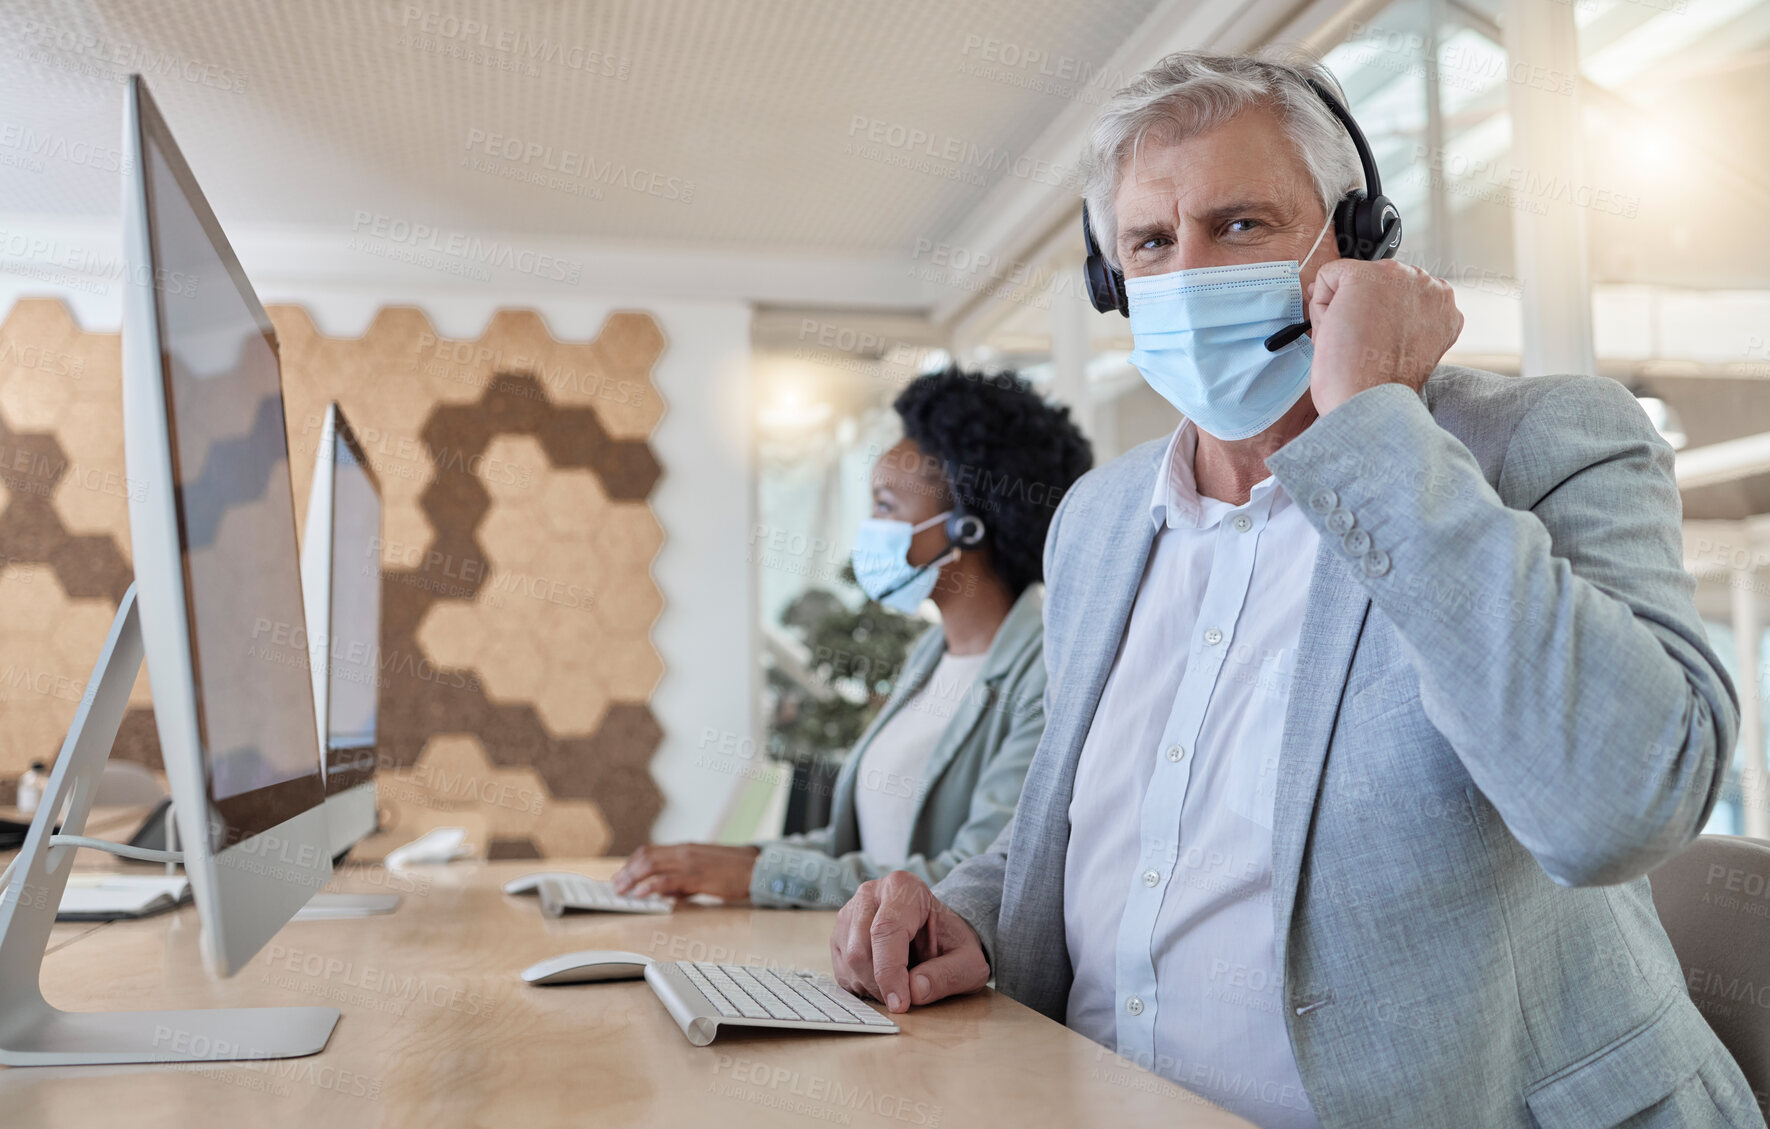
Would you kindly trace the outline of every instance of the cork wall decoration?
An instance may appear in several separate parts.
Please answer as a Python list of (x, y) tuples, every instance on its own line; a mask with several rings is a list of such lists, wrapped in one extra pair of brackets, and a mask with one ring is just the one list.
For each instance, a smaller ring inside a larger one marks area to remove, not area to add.
[[(662, 799), (647, 767), (662, 735), (647, 703), (664, 670), (649, 635), (664, 601), (649, 569), (664, 537), (647, 501), (662, 472), (647, 442), (665, 409), (650, 374), (665, 345), (654, 319), (641, 312), (616, 312), (589, 343), (558, 343), (532, 311), (499, 311), (476, 341), (444, 339), (415, 308), (383, 308), (360, 339), (326, 337), (297, 306), (269, 309), (279, 335), (296, 512), (304, 513), (323, 410), (336, 399), (358, 433), (384, 494), (380, 655), (380, 795), (390, 841), (443, 822), (465, 825), (473, 841), (493, 856), (621, 853), (646, 840)], [(117, 337), (79, 330), (58, 300), (20, 300), (0, 327), (0, 803), (29, 763), (57, 751), (130, 573), (125, 479)], [(114, 754), (157, 766), (159, 757), (145, 675), (138, 682)]]

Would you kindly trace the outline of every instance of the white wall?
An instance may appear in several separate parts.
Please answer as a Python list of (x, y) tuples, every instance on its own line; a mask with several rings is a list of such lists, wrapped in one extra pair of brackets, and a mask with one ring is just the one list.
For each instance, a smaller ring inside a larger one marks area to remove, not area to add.
[[(497, 287), (485, 290), (406, 284), (357, 287), (321, 284), (313, 279), (279, 282), (275, 268), (241, 249), (244, 264), (265, 304), (302, 304), (328, 336), (360, 336), (382, 305), (413, 305), (425, 310), (443, 337), (475, 339), (498, 307), (535, 308), (560, 340), (589, 340), (613, 309), (645, 309), (658, 319), (667, 344), (652, 376), (668, 407), (650, 443), (665, 472), (651, 500), (667, 539), (652, 568), (666, 602), (652, 635), (666, 669), (651, 706), (665, 736), (651, 766), (666, 801), (652, 834), (657, 841), (713, 837), (733, 788), (742, 778), (691, 768), (707, 731), (748, 739), (757, 737), (752, 597), (745, 543), (753, 517), (753, 472), (748, 438), (752, 308), (737, 300), (651, 300), (641, 295), (610, 297)], [(64, 288), (15, 274), (0, 272), (0, 311), (9, 311), (18, 296), (60, 296), (87, 330), (114, 332), (120, 323), (120, 283), (97, 282), (89, 289)]]

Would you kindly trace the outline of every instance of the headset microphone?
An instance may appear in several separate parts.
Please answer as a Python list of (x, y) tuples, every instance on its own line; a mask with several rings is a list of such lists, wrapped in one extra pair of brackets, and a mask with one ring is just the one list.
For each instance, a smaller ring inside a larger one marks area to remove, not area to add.
[[(1340, 257), (1373, 262), (1393, 256), (1400, 245), (1403, 230), (1400, 215), (1394, 204), (1383, 194), (1376, 162), (1365, 136), (1345, 106), (1320, 82), (1307, 78), (1307, 83), (1345, 128), (1357, 152), (1367, 189), (1350, 189), (1333, 208), (1333, 225)], [(1083, 210), (1084, 241), (1087, 255), (1084, 265), (1086, 288), (1095, 310), (1105, 313), (1115, 310), (1129, 317), (1128, 302), (1123, 273), (1110, 265), (1095, 238), (1084, 201)], [(1289, 345), (1312, 327), (1307, 320), (1287, 326), (1268, 337), (1264, 345), (1271, 352)]]

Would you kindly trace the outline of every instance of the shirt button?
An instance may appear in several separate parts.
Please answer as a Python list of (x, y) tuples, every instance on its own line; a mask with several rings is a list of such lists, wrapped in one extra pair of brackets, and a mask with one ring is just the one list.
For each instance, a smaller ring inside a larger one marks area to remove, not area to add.
[(1215, 628), (1210, 628), (1204, 634), (1204, 639), (1208, 646), (1215, 646), (1221, 643), (1224, 637), (1222, 631)]
[(1337, 493), (1330, 489), (1324, 488), (1318, 490), (1311, 495), (1309, 503), (1312, 509), (1318, 513), (1326, 514), (1337, 506), (1339, 501)]
[(1355, 525), (1355, 517), (1350, 511), (1343, 508), (1335, 508), (1327, 516), (1325, 523), (1330, 531), (1336, 534), (1344, 534), (1350, 531)]
[(1181, 745), (1176, 744), (1169, 747), (1166, 752), (1167, 758), (1170, 762), (1178, 762), (1185, 756), (1185, 750)]
[(1134, 1016), (1140, 1016), (1144, 1009), (1144, 1004), (1140, 997), (1133, 996), (1128, 998), (1125, 1005), (1128, 1013)]
[(1247, 515), (1243, 514), (1236, 516), (1233, 520), (1233, 526), (1236, 531), (1244, 533), (1248, 531), (1252, 525), (1251, 519)]
[(1142, 876), (1143, 883), (1146, 887), (1153, 888), (1160, 882), (1160, 873), (1152, 869), (1144, 872)]
[(1387, 573), (1390, 568), (1390, 559), (1387, 553), (1379, 549), (1373, 549), (1364, 555), (1362, 563), (1365, 574), (1372, 577), (1379, 577)]
[(1352, 556), (1361, 556), (1371, 548), (1371, 541), (1367, 531), (1355, 528), (1345, 534), (1342, 543), (1345, 550)]

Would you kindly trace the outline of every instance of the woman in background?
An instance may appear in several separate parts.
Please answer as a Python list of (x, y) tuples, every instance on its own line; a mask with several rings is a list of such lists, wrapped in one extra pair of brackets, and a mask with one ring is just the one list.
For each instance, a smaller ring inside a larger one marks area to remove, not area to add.
[(1090, 446), (1062, 408), (1050, 405), (1014, 373), (984, 376), (952, 369), (914, 380), (894, 401), (905, 435), (872, 468), (873, 517), (860, 527), (853, 554), (856, 576), (868, 596), (909, 615), (931, 598), (940, 618), (913, 646), (890, 697), (851, 751), (834, 785), (830, 826), (751, 846), (696, 844), (640, 847), (613, 880), (618, 891), (639, 896), (705, 894), (770, 906), (841, 906), (862, 882), (901, 868), (932, 883), (991, 843), (1011, 817), (1043, 729), (1042, 558), (1044, 539), (1057, 503), (1092, 462)]

